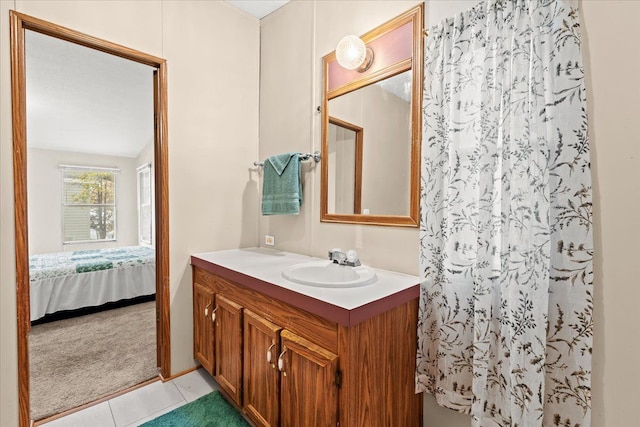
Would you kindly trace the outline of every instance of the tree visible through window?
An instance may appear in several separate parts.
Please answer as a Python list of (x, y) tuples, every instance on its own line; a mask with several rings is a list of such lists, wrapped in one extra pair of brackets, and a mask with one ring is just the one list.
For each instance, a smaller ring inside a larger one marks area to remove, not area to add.
[(82, 241), (107, 241), (116, 239), (116, 221), (115, 170), (89, 169), (63, 169), (63, 234), (65, 243), (70, 243)]

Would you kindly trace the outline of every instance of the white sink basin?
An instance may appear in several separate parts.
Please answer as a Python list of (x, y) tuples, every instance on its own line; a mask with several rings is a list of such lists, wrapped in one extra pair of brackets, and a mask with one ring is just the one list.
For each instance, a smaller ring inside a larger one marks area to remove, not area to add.
[(371, 285), (377, 281), (377, 277), (375, 271), (371, 268), (367, 266), (362, 266), (354, 267), (339, 265), (327, 260), (323, 261), (307, 262), (294, 265), (284, 270), (281, 275), (286, 279), (301, 284), (320, 287), (347, 288)]

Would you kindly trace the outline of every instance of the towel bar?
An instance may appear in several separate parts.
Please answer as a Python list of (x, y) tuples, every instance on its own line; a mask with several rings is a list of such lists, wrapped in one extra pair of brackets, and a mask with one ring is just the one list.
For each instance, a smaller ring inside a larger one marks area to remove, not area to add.
[[(321, 160), (321, 155), (320, 151), (316, 151), (313, 153), (305, 153), (307, 154), (299, 153), (299, 161), (303, 161), (311, 159), (311, 158), (317, 163)], [(264, 162), (260, 162), (256, 161), (252, 164), (257, 167), (262, 167), (264, 166)]]

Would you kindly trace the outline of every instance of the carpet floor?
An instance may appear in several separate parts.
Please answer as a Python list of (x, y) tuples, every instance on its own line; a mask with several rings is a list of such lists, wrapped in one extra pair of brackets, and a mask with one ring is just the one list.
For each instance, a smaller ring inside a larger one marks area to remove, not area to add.
[(223, 397), (219, 391), (215, 391), (144, 424), (140, 427), (249, 427), (249, 425), (238, 411)]
[(149, 302), (34, 326), (29, 335), (31, 419), (38, 420), (71, 409), (125, 389), (157, 376), (156, 357), (155, 302)]

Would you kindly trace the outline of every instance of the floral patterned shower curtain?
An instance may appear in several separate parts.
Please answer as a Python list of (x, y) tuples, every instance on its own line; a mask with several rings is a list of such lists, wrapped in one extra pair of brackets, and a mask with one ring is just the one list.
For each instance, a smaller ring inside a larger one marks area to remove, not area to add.
[(430, 30), (425, 55), (425, 86), (423, 119), (421, 253), (422, 282), (419, 320), (416, 389), (433, 393), (440, 405), (472, 415), (473, 427), (540, 426), (586, 427), (590, 425), (590, 384), (592, 333), (592, 216), (589, 148), (577, 2), (568, 0), (488, 0)]

